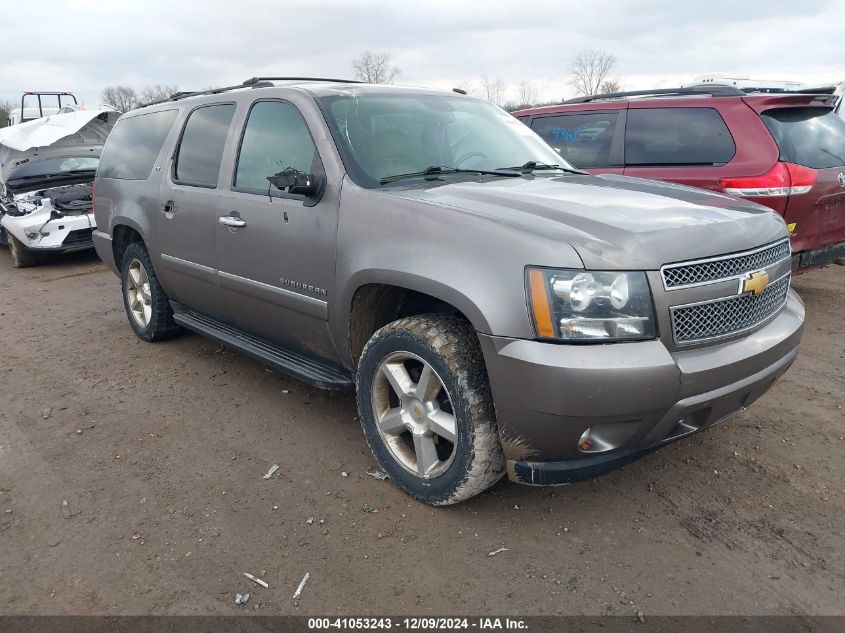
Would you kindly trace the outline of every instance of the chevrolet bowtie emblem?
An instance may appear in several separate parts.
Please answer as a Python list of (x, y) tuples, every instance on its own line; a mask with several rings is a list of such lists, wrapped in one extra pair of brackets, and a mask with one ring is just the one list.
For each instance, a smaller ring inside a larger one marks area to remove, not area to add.
[(766, 288), (769, 282), (769, 274), (765, 271), (755, 271), (757, 272), (750, 273), (742, 281), (741, 289), (743, 294), (750, 293), (753, 295), (760, 295)]

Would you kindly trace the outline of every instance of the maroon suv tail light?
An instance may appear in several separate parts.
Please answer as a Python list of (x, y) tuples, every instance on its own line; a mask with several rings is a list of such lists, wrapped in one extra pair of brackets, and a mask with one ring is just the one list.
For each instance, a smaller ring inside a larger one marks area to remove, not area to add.
[(808, 193), (815, 183), (817, 175), (816, 170), (792, 163), (777, 161), (770, 170), (760, 176), (736, 178), (720, 178), (720, 183), (726, 192), (733, 195), (744, 197), (784, 197), (790, 195)]

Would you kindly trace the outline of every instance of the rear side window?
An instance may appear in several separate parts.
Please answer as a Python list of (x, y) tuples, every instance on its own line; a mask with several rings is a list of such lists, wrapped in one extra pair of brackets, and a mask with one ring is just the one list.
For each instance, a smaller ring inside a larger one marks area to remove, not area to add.
[(111, 132), (109, 136), (101, 158), (97, 175), (104, 178), (136, 180), (144, 180), (148, 178), (163, 143), (176, 118), (178, 110), (164, 110), (120, 119)]
[(217, 185), (219, 169), (230, 123), (235, 111), (235, 104), (222, 104), (199, 107), (190, 114), (183, 132), (174, 166), (174, 180), (187, 184), (213, 188)]
[(234, 185), (238, 188), (266, 193), (271, 189), (267, 177), (290, 167), (303, 172), (310, 173), (318, 170), (316, 148), (309, 132), (307, 125), (299, 111), (289, 103), (274, 101), (261, 101), (252, 106), (244, 132), (236, 169)]
[(780, 158), (785, 161), (816, 169), (839, 167), (845, 165), (845, 122), (829, 108), (809, 107), (805, 108), (785, 108), (768, 110), (762, 113), (761, 118), (773, 136), (780, 150)]
[(532, 129), (563, 156), (571, 164), (580, 168), (613, 166), (611, 148), (619, 115), (618, 111), (608, 113), (580, 113), (536, 118), (532, 123)]
[(735, 144), (721, 116), (713, 108), (656, 108), (652, 109), (628, 109), (625, 142), (625, 163), (630, 166), (721, 165), (731, 160), (735, 153)]

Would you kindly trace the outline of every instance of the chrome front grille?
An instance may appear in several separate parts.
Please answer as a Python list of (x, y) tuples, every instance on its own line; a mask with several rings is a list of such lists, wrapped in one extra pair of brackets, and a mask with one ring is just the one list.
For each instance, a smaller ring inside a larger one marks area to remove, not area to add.
[(791, 253), (789, 239), (781, 241), (753, 250), (735, 254), (664, 266), (661, 270), (665, 290), (675, 290), (688, 287), (707, 284), (741, 277), (747, 273), (769, 267), (790, 257)]
[(790, 275), (786, 274), (768, 285), (760, 295), (741, 295), (670, 308), (673, 333), (676, 344), (687, 344), (714, 339), (739, 333), (759, 325), (777, 313), (786, 303), (790, 282)]

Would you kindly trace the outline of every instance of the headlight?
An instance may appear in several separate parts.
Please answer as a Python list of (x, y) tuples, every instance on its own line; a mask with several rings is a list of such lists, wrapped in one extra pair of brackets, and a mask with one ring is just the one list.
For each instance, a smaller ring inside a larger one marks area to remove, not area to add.
[(571, 341), (599, 342), (652, 339), (656, 337), (654, 311), (650, 290), (644, 272), (607, 272), (537, 268), (528, 267), (526, 271), (526, 285), (535, 332), (538, 338)]

